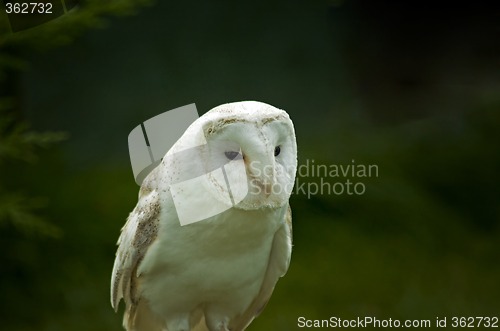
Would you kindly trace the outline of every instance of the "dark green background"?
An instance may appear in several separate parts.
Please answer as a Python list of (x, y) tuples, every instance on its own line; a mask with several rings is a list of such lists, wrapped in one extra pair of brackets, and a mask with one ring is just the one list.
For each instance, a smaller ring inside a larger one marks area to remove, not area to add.
[[(3, 115), (31, 124), (32, 131), (67, 131), (68, 139), (47, 149), (37, 149), (38, 159), (30, 163), (8, 159), (0, 163), (2, 191), (43, 199), (45, 206), (32, 211), (55, 227), (48, 231), (23, 231), (0, 212), (1, 267), (0, 288), (0, 317), (5, 330), (121, 330), (121, 314), (114, 314), (109, 303), (109, 282), (119, 230), (135, 204), (138, 190), (132, 175), (127, 147), (127, 134), (139, 123), (162, 112), (194, 102), (201, 114), (226, 101), (259, 100), (287, 110), (295, 124), (300, 164), (309, 159), (326, 164), (378, 164), (379, 177), (364, 180), (366, 193), (360, 196), (337, 195), (291, 196), (294, 219), (294, 251), (288, 275), (279, 282), (269, 305), (248, 330), (298, 330), (297, 317), (315, 318), (373, 316), (382, 319), (431, 319), (440, 316), (500, 316), (500, 214), (499, 199), (500, 83), (499, 10), (492, 6), (386, 1), (344, 1), (287, 1), (235, 3), (222, 1), (156, 2), (144, 7), (116, 8), (87, 1), (68, 15), (33, 29), (11, 34), (4, 23), (0, 47), (2, 59), (1, 95), (10, 103)], [(319, 178), (299, 178), (305, 182), (317, 182)], [(115, 12), (128, 15), (116, 18)]]

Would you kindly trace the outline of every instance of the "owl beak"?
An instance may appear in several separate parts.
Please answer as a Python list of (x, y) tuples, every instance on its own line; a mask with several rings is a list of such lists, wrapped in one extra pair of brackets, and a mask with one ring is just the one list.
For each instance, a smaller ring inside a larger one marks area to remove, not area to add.
[(263, 183), (262, 186), (262, 191), (266, 198), (270, 196), (272, 192), (272, 184), (267, 183)]
[(253, 161), (255, 162), (251, 162), (249, 169), (249, 173), (252, 178), (252, 182), (258, 187), (260, 188), (260, 192), (266, 196), (264, 197), (269, 197), (273, 191), (273, 186), (275, 182), (274, 164), (257, 161)]
[(273, 188), (273, 184), (268, 182), (265, 182), (259, 179), (255, 178), (253, 181), (253, 184), (257, 187), (259, 188), (259, 192), (265, 196), (267, 198), (272, 194)]

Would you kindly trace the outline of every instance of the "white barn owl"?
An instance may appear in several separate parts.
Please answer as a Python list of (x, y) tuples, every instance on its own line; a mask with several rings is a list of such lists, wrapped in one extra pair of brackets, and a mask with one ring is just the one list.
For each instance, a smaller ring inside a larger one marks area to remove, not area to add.
[(288, 201), (294, 184), (297, 165), (297, 149), (293, 124), (286, 112), (264, 103), (248, 101), (221, 105), (208, 112), (195, 121), (169, 151), (158, 166), (146, 177), (140, 189), (138, 203), (129, 216), (120, 236), (111, 281), (111, 302), (116, 311), (122, 297), (125, 302), (124, 327), (129, 331), (185, 331), (198, 330), (221, 331), (243, 331), (266, 305), (279, 278), (285, 274), (290, 263), (292, 236), (291, 212)]

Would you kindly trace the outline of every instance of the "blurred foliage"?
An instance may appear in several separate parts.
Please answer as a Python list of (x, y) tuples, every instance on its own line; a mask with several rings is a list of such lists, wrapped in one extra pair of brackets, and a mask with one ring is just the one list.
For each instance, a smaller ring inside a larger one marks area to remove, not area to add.
[(2, 114), (0, 125), (0, 133), (1, 137), (0, 144), (0, 164), (4, 162), (7, 159), (15, 159), (30, 162), (35, 162), (37, 158), (35, 151), (35, 148), (39, 147), (46, 148), (53, 143), (64, 139), (65, 135), (61, 133), (55, 133), (49, 132), (45, 133), (41, 133), (30, 131), (27, 125), (14, 123), (14, 121), (5, 114)]
[[(278, 284), (270, 303), (248, 330), (297, 330), (297, 318), (361, 317), (434, 319), (438, 316), (497, 316), (500, 309), (500, 206), (500, 155), (497, 145), (500, 137), (498, 82), (476, 72), (483, 65), (492, 72), (484, 58), (466, 57), (473, 52), (448, 45), (453, 56), (420, 49), (429, 36), (412, 46), (413, 23), (402, 35), (408, 43), (402, 51), (384, 44), (399, 26), (385, 26), (381, 31), (356, 25), (359, 17), (342, 11), (347, 1), (330, 1), (336, 9), (331, 41), (321, 15), (301, 3), (279, 15), (285, 6), (277, 5), (260, 17), (261, 8), (238, 7), (242, 15), (233, 15), (230, 7), (199, 2), (198, 10), (179, 4), (166, 4), (162, 11), (155, 9), (127, 30), (113, 30), (114, 36), (144, 40), (139, 27), (154, 16), (155, 42), (163, 45), (117, 48), (120, 56), (102, 50), (110, 35), (89, 37), (83, 47), (35, 62), (33, 55), (62, 48), (93, 27), (104, 28), (112, 15), (133, 13), (149, 1), (83, 1), (81, 8), (39, 27), (12, 34), (0, 13), (0, 97), (0, 242), (3, 248), (0, 254), (0, 317), (5, 330), (121, 330), (121, 314), (115, 314), (109, 305), (109, 281), (119, 230), (137, 200), (137, 191), (126, 155), (113, 154), (112, 136), (125, 146), (127, 130), (156, 112), (152, 102), (180, 104), (200, 93), (202, 102), (254, 97), (286, 109), (294, 120), (298, 138), (299, 164), (313, 158), (317, 164), (377, 164), (379, 177), (350, 179), (366, 184), (366, 193), (360, 196), (317, 194), (310, 197), (298, 193), (291, 197), (294, 225), (294, 248), (290, 270)], [(89, 75), (80, 86), (72, 80), (96, 64), (83, 64), (59, 81), (42, 73), (75, 67), (75, 62), (51, 64), (92, 45), (91, 38), (97, 38), (98, 75)], [(38, 123), (66, 123), (70, 138), (46, 149), (66, 136), (59, 133), (33, 131), (24, 123), (49, 114)], [(26, 99), (46, 92), (45, 86), (54, 85), (56, 90), (70, 84), (75, 94), (54, 94), (63, 102), (31, 103)], [(38, 71), (32, 81), (19, 81), (19, 70)], [(321, 98), (337, 100), (337, 109), (326, 105)], [(480, 34), (461, 35), (467, 45)], [(303, 177), (300, 182), (318, 183), (320, 178)], [(442, 62), (420, 61), (422, 57), (434, 58), (443, 57)], [(418, 17), (427, 30), (437, 27)], [(189, 25), (180, 13), (194, 17)], [(339, 75), (332, 88), (329, 76)], [(337, 42), (340, 55), (329, 44)], [(178, 27), (182, 38), (170, 32)], [(249, 23), (259, 23), (254, 32)], [(116, 123), (128, 116), (130, 122)], [(222, 20), (228, 15), (230, 27)]]
[[(38, 254), (32, 254), (39, 249), (38, 242), (47, 238), (61, 238), (63, 233), (61, 228), (48, 220), (52, 217), (48, 217), (42, 212), (47, 205), (47, 198), (34, 193), (30, 183), (22, 184), (23, 178), (37, 167), (42, 148), (47, 148), (53, 144), (65, 139), (66, 135), (58, 132), (46, 132), (42, 133), (30, 130), (26, 124), (14, 120), (12, 114), (7, 113), (9, 106), (5, 109), (0, 110), (0, 171), (1, 175), (0, 180), (0, 239), (3, 249), (0, 259), (2, 266), (0, 281), (0, 290), (6, 298), (18, 297), (14, 284), (25, 279), (23, 275), (29, 274)], [(24, 167), (27, 172), (19, 171)]]
[[(30, 131), (25, 124), (16, 123), (13, 119), (6, 111), (7, 105), (5, 105), (4, 109), (0, 109), (0, 172), (4, 174), (11, 174), (10, 182), (15, 175), (18, 165), (16, 161), (35, 163), (37, 159), (37, 149), (42, 148), (46, 148), (52, 144), (65, 139), (65, 134), (54, 132), (39, 133), (34, 131)], [(19, 188), (15, 186), (11, 187), (5, 185), (5, 177), (2, 176), (4, 180), (0, 180), (0, 226), (4, 227), (9, 225), (13, 226), (18, 230), (24, 233), (35, 233), (50, 236), (57, 236), (61, 233), (58, 228), (52, 225), (38, 215), (36, 211), (45, 205), (44, 199), (30, 197), (17, 191)]]
[[(56, 143), (66, 140), (68, 135), (62, 132), (39, 132), (32, 130), (23, 118), (19, 86), (17, 82), (20, 72), (29, 69), (28, 56), (70, 43), (89, 28), (104, 28), (109, 15), (128, 15), (136, 13), (139, 8), (152, 2), (147, 0), (109, 1), (80, 1), (81, 5), (65, 15), (42, 25), (11, 34), (5, 11), (0, 11), (0, 173), (0, 242), (2, 246), (0, 280), (0, 292), (4, 298), (0, 315), (9, 330), (40, 330), (40, 323), (45, 323), (53, 330), (50, 321), (54, 321), (50, 312), (69, 304), (75, 310), (71, 320), (56, 320), (57, 329), (68, 330), (75, 329), (73, 324), (82, 314), (82, 307), (72, 294), (87, 296), (87, 290), (77, 292), (78, 284), (82, 279), (78, 272), (83, 259), (70, 266), (62, 259), (52, 258), (61, 254), (75, 233), (61, 224), (57, 224), (64, 209), (58, 203), (54, 207), (54, 201), (37, 184), (47, 178), (46, 187), (52, 187), (54, 183), (59, 183), (61, 173), (53, 174), (53, 164), (46, 168), (48, 151), (44, 151)], [(65, 268), (71, 271), (70, 284), (66, 279)], [(89, 321), (80, 317), (81, 326)], [(73, 298), (68, 302), (64, 297), (68, 295)], [(75, 288), (67, 293), (64, 289)], [(65, 314), (67, 309), (61, 308)]]

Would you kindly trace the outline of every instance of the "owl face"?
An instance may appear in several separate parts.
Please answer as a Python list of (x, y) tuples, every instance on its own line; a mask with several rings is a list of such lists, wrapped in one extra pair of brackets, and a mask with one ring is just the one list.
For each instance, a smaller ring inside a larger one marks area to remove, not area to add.
[(215, 118), (204, 123), (202, 129), (208, 145), (207, 154), (203, 159), (207, 160), (206, 164), (227, 164), (223, 178), (209, 175), (207, 181), (208, 188), (211, 193), (223, 197), (227, 196), (229, 186), (233, 198), (244, 193), (242, 199), (238, 199), (233, 207), (247, 210), (263, 208), (263, 207), (276, 208), (284, 205), (288, 200), (294, 185), (297, 162), (297, 152), (295, 136), (293, 125), (286, 112), (262, 103), (252, 103), (251, 107), (247, 104), (243, 107), (231, 107), (231, 113), (222, 111)]

